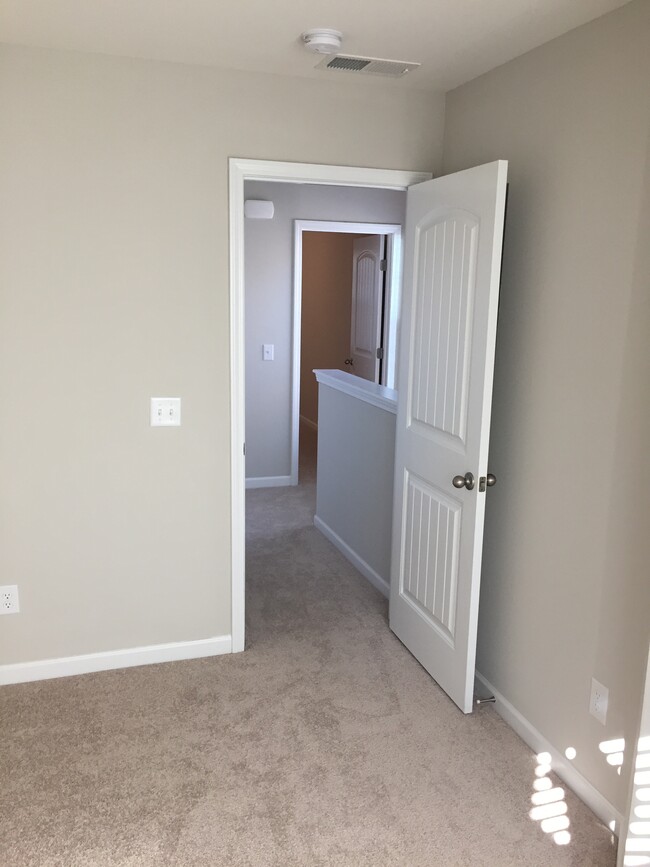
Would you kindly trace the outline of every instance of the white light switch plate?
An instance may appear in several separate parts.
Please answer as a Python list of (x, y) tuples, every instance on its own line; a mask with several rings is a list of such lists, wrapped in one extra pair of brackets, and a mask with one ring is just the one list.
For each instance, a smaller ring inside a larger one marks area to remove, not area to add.
[(181, 422), (181, 398), (151, 398), (151, 426), (180, 426)]
[(274, 361), (274, 344), (263, 344), (263, 361)]

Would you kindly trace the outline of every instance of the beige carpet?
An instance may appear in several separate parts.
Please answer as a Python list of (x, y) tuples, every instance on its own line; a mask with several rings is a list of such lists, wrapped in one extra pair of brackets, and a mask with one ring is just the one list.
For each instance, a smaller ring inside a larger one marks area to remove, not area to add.
[(3, 867), (103, 865), (226, 865), (258, 867), (317, 865), (428, 867), (432, 865), (535, 865), (615, 865), (609, 833), (575, 797), (566, 793), (573, 841), (561, 848), (528, 817), (535, 763), (530, 752), (489, 706), (465, 718), (388, 630), (386, 602), (312, 526), (313, 484), (294, 489), (253, 491), (249, 493), (248, 651), (237, 656), (154, 666), (3, 688), (0, 693), (1, 722), (0, 863)]

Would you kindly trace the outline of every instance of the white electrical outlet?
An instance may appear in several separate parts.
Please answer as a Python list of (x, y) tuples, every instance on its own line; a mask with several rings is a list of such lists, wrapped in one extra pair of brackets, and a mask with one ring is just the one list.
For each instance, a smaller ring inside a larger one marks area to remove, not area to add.
[(0, 587), (0, 615), (7, 614), (14, 614), (19, 613), (20, 609), (19, 604), (18, 587), (15, 585), (8, 585)]
[(592, 678), (591, 693), (590, 697), (589, 712), (600, 722), (605, 725), (608, 707), (608, 696), (609, 698), (608, 688), (603, 685), (594, 678)]

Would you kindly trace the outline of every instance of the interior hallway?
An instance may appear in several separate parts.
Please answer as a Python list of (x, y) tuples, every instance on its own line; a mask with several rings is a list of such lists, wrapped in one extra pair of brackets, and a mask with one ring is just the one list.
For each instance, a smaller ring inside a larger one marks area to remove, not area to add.
[[(296, 738), (295, 774), (304, 755), (313, 769), (300, 774), (301, 795), (294, 801), (287, 785), (284, 796), (300, 810), (286, 817), (289, 838), (299, 839), (301, 822), (312, 813), (313, 847), (304, 847), (299, 864), (392, 865), (549, 865), (615, 865), (616, 855), (611, 833), (565, 786), (572, 839), (568, 846), (558, 846), (529, 817), (536, 760), (529, 749), (488, 704), (469, 717), (464, 717), (388, 629), (388, 603), (312, 525), (316, 502), (316, 436), (301, 424), (300, 481), (298, 488), (258, 489), (247, 493), (247, 635), (252, 649), (283, 655), (291, 672), (283, 698), (288, 704), (287, 730)], [(316, 780), (313, 790), (303, 780)]]
[(314, 474), (307, 459), (300, 487), (249, 491), (247, 652), (239, 655), (122, 670), (2, 688), (1, 697), (2, 768), (0, 862), (13, 867), (198, 865), (248, 867), (431, 867), (614, 866), (615, 854), (609, 833), (580, 801), (567, 791), (572, 842), (560, 848), (528, 817), (536, 761), (527, 748), (488, 706), (465, 718), (387, 628), (387, 601), (313, 528)]

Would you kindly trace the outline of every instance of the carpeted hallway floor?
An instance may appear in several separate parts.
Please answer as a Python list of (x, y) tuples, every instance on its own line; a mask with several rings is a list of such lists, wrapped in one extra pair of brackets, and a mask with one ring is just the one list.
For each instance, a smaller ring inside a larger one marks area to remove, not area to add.
[(248, 602), (248, 649), (244, 654), (96, 674), (3, 688), (0, 694), (1, 773), (0, 810), (0, 865), (63, 867), (170, 865), (177, 867), (326, 867), (427, 867), (611, 866), (616, 862), (610, 834), (569, 791), (566, 796), (573, 840), (560, 847), (528, 817), (535, 765), (534, 756), (489, 706), (464, 718), (387, 628), (387, 603), (312, 526), (314, 487), (309, 461), (300, 488), (249, 491)]

